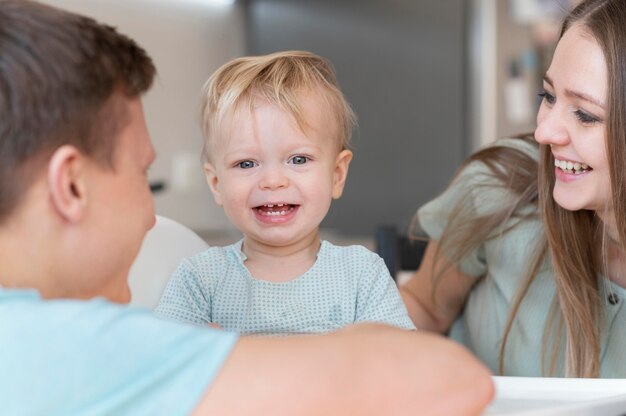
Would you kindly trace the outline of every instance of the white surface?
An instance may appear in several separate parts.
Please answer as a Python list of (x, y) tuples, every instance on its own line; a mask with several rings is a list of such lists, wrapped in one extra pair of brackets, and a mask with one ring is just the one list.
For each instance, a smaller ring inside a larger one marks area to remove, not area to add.
[(181, 260), (208, 248), (208, 244), (190, 229), (166, 217), (157, 216), (156, 224), (145, 237), (141, 250), (130, 271), (129, 281), (132, 297), (131, 304), (154, 309), (169, 278)]
[(496, 388), (496, 398), (483, 414), (485, 416), (598, 416), (621, 416), (626, 415), (626, 379), (575, 379), (553, 378), (501, 377), (493, 377)]

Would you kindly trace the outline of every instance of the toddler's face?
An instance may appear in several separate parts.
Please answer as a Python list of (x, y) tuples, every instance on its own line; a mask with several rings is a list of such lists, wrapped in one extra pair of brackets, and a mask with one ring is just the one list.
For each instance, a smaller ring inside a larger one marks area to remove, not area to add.
[(301, 101), (308, 127), (305, 132), (300, 129), (293, 116), (276, 106), (263, 101), (257, 103), (251, 112), (244, 106), (235, 111), (229, 137), (219, 139), (211, 147), (211, 162), (205, 165), (207, 180), (218, 205), (222, 206), (230, 220), (247, 238), (264, 245), (284, 247), (317, 237), (319, 225), (327, 213), (332, 199), (341, 197), (352, 153), (348, 150), (339, 151), (336, 139), (336, 128), (322, 107), (322, 101), (317, 97), (313, 96)]

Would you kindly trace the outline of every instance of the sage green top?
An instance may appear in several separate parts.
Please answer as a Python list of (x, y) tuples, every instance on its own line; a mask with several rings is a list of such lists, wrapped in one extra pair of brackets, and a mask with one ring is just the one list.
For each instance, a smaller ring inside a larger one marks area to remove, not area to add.
[[(508, 316), (517, 291), (533, 258), (533, 250), (542, 233), (540, 220), (536, 217), (518, 224), (509, 231), (483, 243), (459, 264), (460, 270), (467, 275), (481, 277), (468, 296), (463, 312), (454, 323), (449, 332), (450, 337), (464, 344), (487, 365), (495, 374), (499, 374), (499, 362), (500, 346)], [(544, 329), (556, 292), (551, 265), (548, 258), (532, 283), (519, 310), (508, 339), (504, 375), (515, 376), (542, 376), (542, 346)], [(480, 215), (495, 211), (512, 197), (510, 191), (501, 188), (482, 186), (495, 180), (488, 175), (488, 168), (481, 162), (471, 162), (460, 174), (445, 192), (419, 209), (418, 214), (420, 225), (433, 241), (439, 240), (453, 208), (458, 203), (468, 204), (469, 212)], [(606, 327), (601, 342), (601, 376), (607, 378), (626, 378), (626, 310), (623, 306), (626, 296), (626, 290), (600, 275), (601, 291), (605, 304)], [(522, 140), (512, 139), (501, 139), (498, 144), (517, 148), (536, 158), (539, 154), (536, 147)], [(557, 375), (563, 376), (563, 348), (557, 368)], [(537, 207), (525, 207), (535, 211)]]

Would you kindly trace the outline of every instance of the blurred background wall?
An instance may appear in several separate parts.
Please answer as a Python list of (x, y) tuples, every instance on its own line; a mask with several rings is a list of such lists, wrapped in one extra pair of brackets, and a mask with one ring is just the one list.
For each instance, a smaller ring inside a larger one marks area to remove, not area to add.
[(149, 174), (151, 182), (164, 184), (163, 190), (155, 194), (157, 212), (181, 222), (205, 236), (233, 235), (234, 231), (220, 208), (215, 205), (204, 182), (200, 159), (202, 141), (198, 121), (199, 89), (211, 73), (227, 60), (246, 54), (262, 54), (284, 49), (306, 49), (332, 60), (343, 90), (360, 119), (353, 138), (354, 159), (343, 198), (335, 203), (323, 225), (327, 232), (362, 239), (370, 238), (378, 225), (389, 224), (406, 231), (415, 210), (442, 190), (464, 158), (473, 150), (503, 136), (533, 130), (538, 90), (555, 41), (558, 19), (575, 1), (565, 0), (126, 0), (44, 0), (44, 2), (95, 17), (136, 39), (154, 59), (159, 73), (156, 83), (144, 100), (148, 125), (159, 156)]
[(466, 63), (464, 58), (466, 0), (425, 1), (405, 0), (255, 0), (249, 2), (247, 13), (248, 30), (247, 47), (252, 54), (263, 54), (284, 49), (306, 49), (330, 59), (337, 71), (340, 85), (359, 118), (359, 126), (353, 137), (354, 156), (343, 197), (335, 202), (323, 225), (344, 234), (359, 234), (372, 235), (377, 224), (395, 224), (404, 229), (418, 205), (442, 189), (469, 150), (464, 115)]

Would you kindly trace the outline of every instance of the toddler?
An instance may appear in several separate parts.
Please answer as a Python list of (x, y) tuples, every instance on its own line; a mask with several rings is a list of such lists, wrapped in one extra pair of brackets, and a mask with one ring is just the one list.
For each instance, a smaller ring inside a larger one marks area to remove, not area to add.
[(158, 315), (192, 323), (216, 325), (228, 330), (246, 334), (295, 334), (329, 332), (353, 323), (364, 321), (387, 323), (401, 328), (414, 329), (396, 287), (382, 259), (362, 246), (339, 247), (320, 239), (319, 226), (329, 209), (331, 201), (342, 195), (352, 154), (348, 147), (355, 117), (339, 88), (332, 67), (326, 60), (307, 52), (291, 51), (256, 57), (246, 57), (233, 60), (216, 71), (206, 83), (202, 108), (202, 125), (205, 138), (204, 154), (206, 179), (216, 202), (244, 236), (237, 243), (224, 247), (213, 247), (182, 262), (168, 283), (156, 310)]

